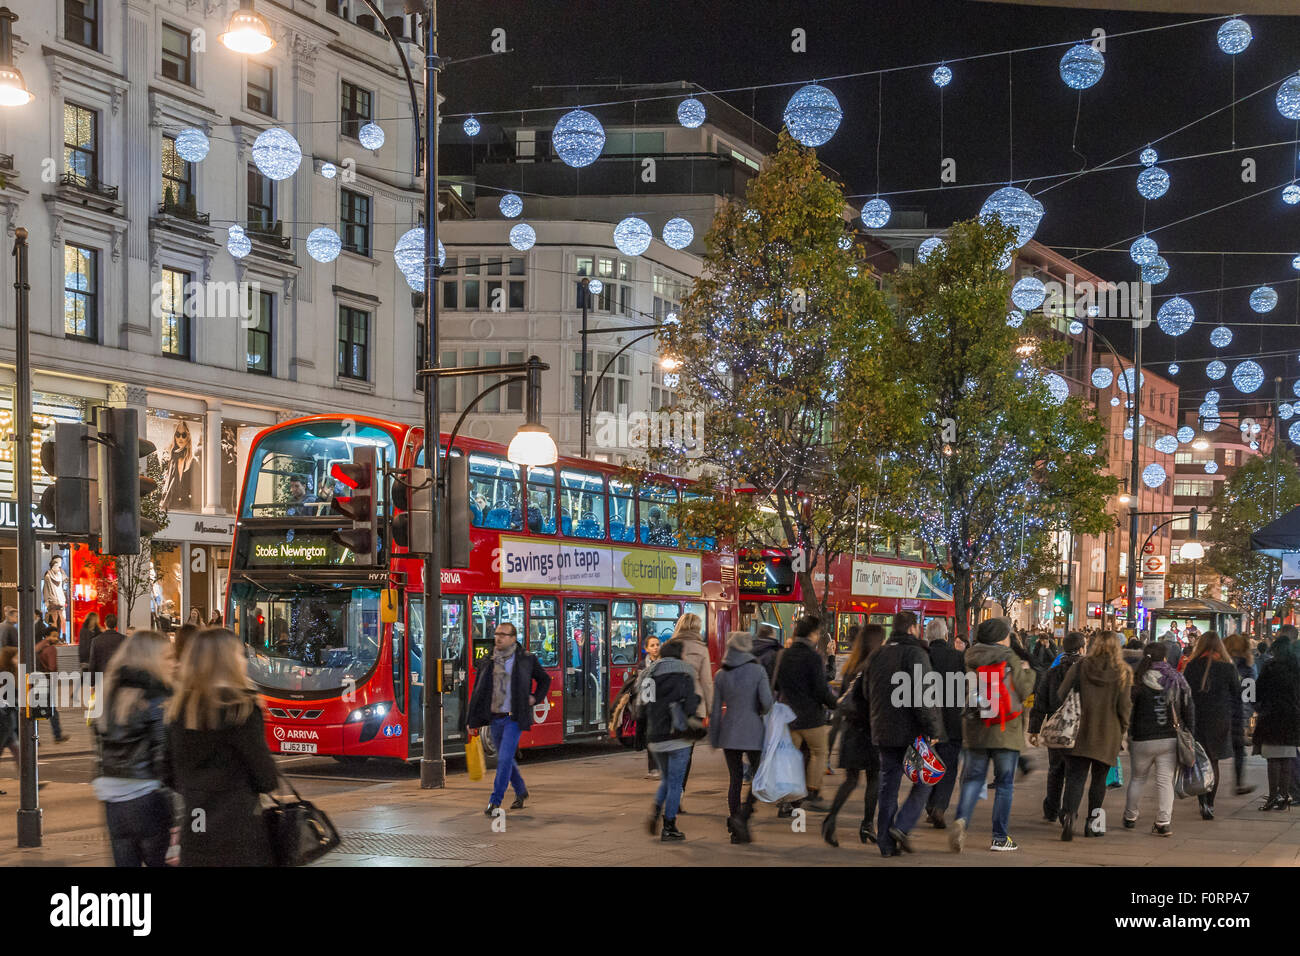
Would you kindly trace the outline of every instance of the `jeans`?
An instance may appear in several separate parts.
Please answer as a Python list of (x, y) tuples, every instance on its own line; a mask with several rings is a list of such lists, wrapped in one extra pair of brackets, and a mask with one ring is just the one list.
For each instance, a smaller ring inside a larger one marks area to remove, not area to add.
[(892, 855), (896, 845), (888, 832), (892, 827), (905, 834), (909, 833), (919, 818), (932, 789), (930, 784), (914, 783), (905, 801), (899, 806), (898, 796), (904, 773), (903, 763), (908, 747), (882, 747), (878, 748), (881, 766), (877, 816), (878, 843), (883, 855)]
[(825, 777), (828, 755), (828, 725), (816, 727), (790, 730), (791, 739), (796, 747), (806, 743), (810, 755), (805, 763), (806, 787), (809, 797), (815, 797), (820, 790)]
[(992, 828), (994, 840), (1008, 838), (1009, 821), (1014, 792), (1015, 774), (1019, 760), (1019, 751), (1002, 748), (988, 749), (964, 749), (962, 755), (962, 773), (961, 790), (956, 817), (968, 827), (981, 792), (986, 785), (989, 763), (993, 763), (995, 794), (992, 812)]
[(661, 774), (661, 778), (655, 801), (656, 806), (662, 808), (665, 821), (675, 821), (678, 814), (683, 784), (692, 748), (688, 747), (669, 751), (654, 752)]
[(1065, 750), (1048, 748), (1048, 766), (1045, 797), (1043, 807), (1045, 816), (1051, 816), (1053, 820), (1059, 819), (1062, 803), (1066, 771)]
[[(757, 750), (750, 751), (734, 749), (724, 749), (723, 753), (729, 775), (728, 798), (728, 808), (731, 816), (739, 815), (741, 804), (740, 796), (744, 779), (744, 759), (748, 759), (751, 777), (757, 770), (761, 756), (761, 751)], [(751, 792), (745, 803), (752, 810), (756, 799)]]
[(160, 789), (131, 800), (105, 803), (107, 823), (115, 867), (164, 866), (169, 843), (172, 820), (172, 805), (164, 790)]
[(943, 742), (933, 746), (935, 751), (945, 768), (944, 774), (938, 783), (932, 789), (926, 809), (941, 814), (947, 812), (958, 778), (958, 763), (962, 747), (960, 742)]
[(518, 798), (527, 796), (527, 788), (515, 762), (521, 731), (518, 723), (510, 717), (493, 717), (490, 726), (491, 738), (497, 753), (497, 765), (493, 790), (489, 803), (499, 806), (503, 801), (508, 783), (513, 788)]
[(1106, 781), (1110, 768), (1108, 764), (1085, 757), (1066, 754), (1066, 781), (1062, 809), (1065, 814), (1077, 815), (1084, 791), (1084, 782), (1091, 770), (1091, 777), (1088, 789), (1088, 813), (1087, 820), (1091, 821), (1094, 812), (1102, 807), (1106, 791)]
[(1177, 738), (1164, 738), (1149, 740), (1134, 740), (1131, 744), (1131, 776), (1127, 791), (1124, 820), (1135, 821), (1140, 817), (1138, 808), (1143, 787), (1149, 775), (1154, 775), (1157, 805), (1155, 823), (1159, 825), (1170, 824), (1175, 796), (1174, 787), (1174, 775), (1177, 771)]

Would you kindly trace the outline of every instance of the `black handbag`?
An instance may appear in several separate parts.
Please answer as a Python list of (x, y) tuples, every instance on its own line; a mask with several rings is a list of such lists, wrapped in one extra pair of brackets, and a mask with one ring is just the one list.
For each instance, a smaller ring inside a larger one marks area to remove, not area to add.
[(281, 801), (274, 793), (268, 794), (273, 803), (263, 809), (263, 819), (267, 829), (274, 865), (285, 867), (305, 865), (319, 858), (340, 845), (341, 841), (337, 831), (325, 813), (301, 797), (291, 783), (284, 781), (293, 795), (294, 801)]

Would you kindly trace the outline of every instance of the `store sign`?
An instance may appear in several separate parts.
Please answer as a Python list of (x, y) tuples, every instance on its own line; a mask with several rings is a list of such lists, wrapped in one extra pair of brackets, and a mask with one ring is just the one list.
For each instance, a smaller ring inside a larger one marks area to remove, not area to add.
[(156, 536), (158, 540), (223, 545), (229, 545), (233, 539), (235, 527), (235, 520), (217, 516), (188, 514), (173, 512), (168, 515), (168, 525)]
[(698, 553), (621, 548), (609, 545), (548, 542), (502, 535), (500, 539), (500, 582), (502, 587), (591, 590), (650, 595), (699, 595), (701, 591), (701, 557)]
[(355, 564), (355, 555), (327, 535), (307, 535), (299, 533), (291, 535), (254, 535), (249, 542), (248, 567), (324, 567)]
[(867, 596), (893, 598), (917, 598), (922, 596), (925, 575), (923, 568), (858, 560), (854, 560), (851, 593), (855, 596)]
[[(18, 516), (19, 512), (17, 502), (10, 500), (0, 500), (0, 530), (17, 531), (18, 527)], [(33, 505), (32, 515), (33, 519), (33, 525), (37, 530), (52, 531), (56, 529), (37, 510)]]

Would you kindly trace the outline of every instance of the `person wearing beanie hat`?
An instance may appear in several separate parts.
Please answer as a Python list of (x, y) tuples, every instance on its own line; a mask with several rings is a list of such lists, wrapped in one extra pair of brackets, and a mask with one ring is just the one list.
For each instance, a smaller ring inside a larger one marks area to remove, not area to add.
[(754, 809), (755, 798), (752, 792), (742, 806), (740, 798), (744, 776), (743, 767), (747, 758), (751, 774), (757, 772), (763, 747), (765, 730), (763, 717), (773, 706), (773, 698), (767, 673), (753, 653), (753, 637), (748, 631), (734, 631), (728, 634), (726, 655), (714, 679), (712, 707), (709, 722), (709, 738), (712, 746), (723, 750), (729, 775), (727, 827), (733, 843), (751, 843), (748, 821)]
[(1000, 644), (1009, 637), (1011, 630), (1010, 622), (1004, 618), (997, 617), (987, 619), (978, 625), (975, 638), (976, 643), (989, 645)]

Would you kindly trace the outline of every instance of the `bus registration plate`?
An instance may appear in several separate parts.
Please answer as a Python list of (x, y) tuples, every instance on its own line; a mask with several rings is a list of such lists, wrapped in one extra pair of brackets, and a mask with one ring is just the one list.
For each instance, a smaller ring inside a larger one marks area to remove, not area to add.
[(313, 754), (317, 753), (317, 743), (287, 741), (281, 741), (281, 753), (294, 753)]

